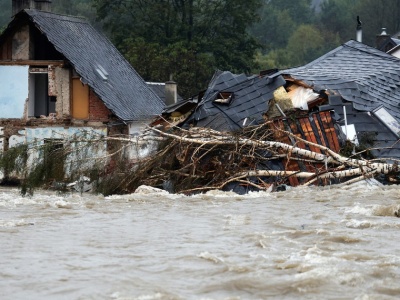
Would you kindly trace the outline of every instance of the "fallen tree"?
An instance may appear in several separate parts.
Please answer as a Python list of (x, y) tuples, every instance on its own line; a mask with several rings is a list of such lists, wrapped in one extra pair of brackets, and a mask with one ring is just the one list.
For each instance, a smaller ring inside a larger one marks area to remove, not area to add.
[[(13, 174), (22, 179), (20, 183), (23, 193), (32, 193), (36, 187), (54, 187), (56, 182), (58, 187), (65, 187), (67, 183), (86, 175), (93, 183), (93, 191), (104, 194), (130, 193), (142, 184), (156, 187), (161, 187), (175, 193), (197, 193), (213, 189), (250, 191), (251, 190), (273, 190), (282, 185), (290, 185), (289, 178), (297, 177), (300, 185), (308, 185), (312, 184), (323, 185), (339, 183), (351, 183), (383, 174), (392, 177), (398, 175), (398, 165), (396, 160), (384, 161), (363, 158), (363, 153), (357, 153), (352, 157), (347, 157), (324, 146), (307, 141), (287, 132), (280, 130), (294, 141), (292, 145), (273, 140), (277, 129), (271, 129), (270, 124), (266, 123), (258, 126), (248, 127), (239, 132), (219, 132), (211, 129), (194, 127), (187, 131), (176, 126), (167, 131), (151, 126), (140, 137), (114, 136), (92, 136), (65, 141), (62, 146), (47, 144), (41, 148), (24, 145), (1, 154), (0, 167), (7, 176)], [(149, 155), (142, 157), (136, 155), (134, 159), (127, 153), (133, 149), (138, 152), (149, 143), (157, 143), (158, 147)], [(306, 170), (287, 170), (287, 163), (294, 160), (306, 166)], [(107, 149), (99, 155), (92, 155), (95, 148)], [(42, 154), (36, 156), (36, 160), (32, 160), (32, 155), (26, 154), (32, 151)], [(318, 153), (298, 146), (309, 145), (309, 149), (318, 149)]]
[[(351, 183), (382, 174), (393, 175), (398, 172), (398, 165), (396, 160), (384, 161), (362, 159), (362, 153), (357, 153), (358, 158), (347, 157), (333, 151), (327, 147), (304, 140), (288, 132), (283, 132), (297, 141), (321, 149), (319, 153), (294, 146), (272, 140), (274, 132), (265, 124), (259, 126), (251, 127), (239, 133), (222, 133), (214, 130), (202, 128), (193, 128), (189, 131), (177, 128), (170, 132), (165, 132), (156, 128), (150, 128), (153, 132), (174, 144), (179, 167), (175, 170), (163, 170), (156, 174), (164, 174), (164, 180), (168, 180), (166, 175), (170, 173), (178, 192), (189, 193), (217, 189), (223, 189), (232, 183), (253, 187), (260, 190), (267, 190), (274, 186), (288, 183), (287, 179), (293, 176), (301, 178), (303, 185), (341, 183), (346, 182)], [(276, 170), (267, 168), (270, 161), (280, 161), (284, 159), (301, 161), (305, 164), (314, 166), (315, 172), (290, 171), (283, 169)]]

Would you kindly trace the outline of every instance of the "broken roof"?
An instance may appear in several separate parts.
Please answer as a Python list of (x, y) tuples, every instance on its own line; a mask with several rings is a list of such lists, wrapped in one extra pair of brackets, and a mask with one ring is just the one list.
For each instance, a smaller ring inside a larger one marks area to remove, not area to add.
[(303, 81), (312, 86), (317, 90), (328, 90), (335, 91), (341, 95), (343, 99), (352, 102), (355, 109), (363, 111), (370, 111), (382, 105), (400, 122), (400, 59), (371, 47), (366, 45), (352, 40), (333, 50), (319, 58), (301, 67), (285, 70), (277, 73), (283, 75), (290, 75), (292, 78)]
[[(193, 114), (188, 120), (187, 123), (195, 122), (197, 126), (210, 128), (221, 131), (234, 131), (242, 128), (248, 125), (255, 125), (263, 122), (263, 114), (268, 110), (269, 102), (273, 97), (273, 92), (279, 87), (285, 84), (285, 80), (280, 76), (272, 78), (265, 76), (254, 76), (248, 77), (244, 74), (236, 75), (226, 71), (225, 72), (217, 71), (212, 79), (198, 107)], [(229, 95), (231, 98), (226, 103), (217, 101), (221, 94)]]
[(91, 26), (85, 18), (67, 16), (31, 9), (26, 9), (17, 14), (14, 18), (23, 18), (27, 16), (32, 23), (41, 31), (60, 53), (62, 53), (73, 66), (84, 82), (88, 84), (112, 112), (123, 121), (144, 120), (160, 114), (164, 106), (163, 102), (152, 90), (107, 38)]

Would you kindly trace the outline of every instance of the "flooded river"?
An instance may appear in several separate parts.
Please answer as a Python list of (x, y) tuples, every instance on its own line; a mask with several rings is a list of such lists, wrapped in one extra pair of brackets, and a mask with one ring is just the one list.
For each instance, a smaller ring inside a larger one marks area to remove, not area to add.
[(145, 191), (136, 194), (108, 197), (76, 194), (58, 195), (54, 192), (38, 192), (32, 197), (21, 198), (17, 190), (0, 189), (0, 299), (112, 299), (120, 300), (187, 299), (219, 300), (258, 299), (400, 299), (400, 219), (394, 215), (400, 207), (400, 187), (360, 184), (352, 187), (298, 188), (276, 193), (253, 193), (245, 196), (216, 192), (191, 197)]

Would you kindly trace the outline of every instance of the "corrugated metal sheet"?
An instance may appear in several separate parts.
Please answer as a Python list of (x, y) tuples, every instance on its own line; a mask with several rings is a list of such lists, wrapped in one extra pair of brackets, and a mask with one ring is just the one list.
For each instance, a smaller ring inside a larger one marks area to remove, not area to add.
[[(17, 14), (15, 18), (29, 18), (38, 29), (43, 33), (59, 52), (63, 54), (71, 63), (77, 71), (112, 112), (123, 121), (144, 120), (161, 114), (165, 104), (151, 89), (106, 37), (93, 28), (85, 19), (76, 17), (67, 16), (31, 9), (27, 9)], [(103, 70), (107, 73), (106, 80), (98, 73), (97, 69)]]

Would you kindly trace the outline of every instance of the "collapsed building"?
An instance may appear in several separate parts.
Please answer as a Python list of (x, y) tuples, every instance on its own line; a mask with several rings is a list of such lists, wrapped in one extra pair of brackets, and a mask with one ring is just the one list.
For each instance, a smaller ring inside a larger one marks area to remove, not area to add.
[[(169, 121), (163, 125), (188, 129), (196, 127), (207, 128), (222, 132), (233, 132), (242, 130), (252, 126), (269, 123), (269, 128), (274, 130), (274, 140), (290, 144), (319, 153), (324, 152), (314, 145), (321, 145), (333, 151), (350, 157), (363, 150), (365, 155), (393, 162), (400, 159), (400, 146), (398, 142), (400, 133), (400, 59), (356, 41), (351, 40), (308, 64), (300, 67), (284, 70), (268, 70), (252, 76), (240, 75), (218, 71), (212, 79), (206, 91), (193, 98), (178, 103), (168, 107), (164, 111), (163, 118)], [(322, 164), (305, 164), (301, 161), (283, 158), (269, 163), (267, 169), (304, 172), (315, 170)], [(291, 185), (297, 185), (301, 183), (298, 178), (292, 177), (288, 179)], [(292, 137), (297, 137), (310, 143), (299, 142)]]

